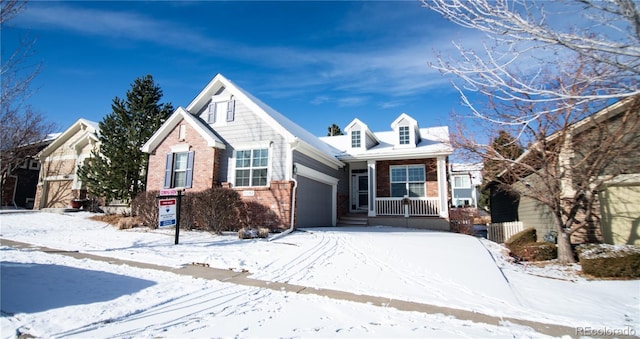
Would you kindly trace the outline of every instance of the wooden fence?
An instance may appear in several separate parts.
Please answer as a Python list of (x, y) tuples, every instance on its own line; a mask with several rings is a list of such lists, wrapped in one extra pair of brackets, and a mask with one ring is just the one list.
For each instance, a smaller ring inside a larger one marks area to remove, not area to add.
[(488, 226), (487, 233), (487, 238), (492, 241), (499, 243), (503, 243), (507, 240), (513, 235), (523, 230), (524, 228), (522, 221), (513, 221), (511, 222), (493, 223)]

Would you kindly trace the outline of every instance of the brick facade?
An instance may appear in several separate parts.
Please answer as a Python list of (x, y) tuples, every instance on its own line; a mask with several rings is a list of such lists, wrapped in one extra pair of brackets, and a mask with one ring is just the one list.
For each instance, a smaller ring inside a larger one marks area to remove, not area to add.
[[(217, 186), (219, 185), (220, 161), (220, 156), (221, 150), (208, 146), (206, 140), (200, 136), (200, 134), (187, 123), (181, 120), (175, 127), (153, 152), (149, 158), (147, 181), (147, 190), (158, 190), (164, 187), (166, 155), (172, 152), (172, 147), (188, 146), (188, 150), (194, 152), (193, 175), (192, 187), (185, 190), (188, 191), (200, 191)], [(181, 125), (185, 125), (185, 132), (184, 139), (179, 139), (179, 130)]]
[[(208, 146), (206, 140), (189, 124), (182, 120), (173, 129), (149, 157), (149, 169), (147, 177), (147, 190), (158, 190), (164, 187), (166, 155), (172, 153), (172, 149), (187, 149), (194, 152), (192, 188), (186, 188), (186, 192), (202, 191), (211, 188), (221, 186), (227, 188), (232, 188), (231, 182), (220, 183), (220, 173), (227, 168), (221, 168), (221, 160), (222, 150)], [(240, 195), (247, 206), (248, 211), (249, 223), (253, 226), (267, 227), (271, 229), (284, 229), (289, 228), (291, 215), (291, 197), (293, 186), (291, 181), (272, 181), (269, 187), (241, 188), (234, 188)], [(180, 125), (184, 125), (184, 139), (179, 139)]]
[(271, 181), (269, 187), (235, 188), (229, 182), (221, 183), (224, 188), (231, 188), (238, 192), (247, 206), (248, 212), (249, 222), (251, 226), (267, 227), (271, 229), (286, 229), (290, 227), (292, 206), (291, 206), (293, 187), (293, 181)]
[(439, 197), (437, 175), (437, 160), (433, 158), (429, 158), (425, 159), (390, 160), (376, 161), (376, 197), (391, 197), (390, 170), (390, 166), (403, 165), (418, 165), (422, 164), (425, 165), (426, 177), (426, 197)]

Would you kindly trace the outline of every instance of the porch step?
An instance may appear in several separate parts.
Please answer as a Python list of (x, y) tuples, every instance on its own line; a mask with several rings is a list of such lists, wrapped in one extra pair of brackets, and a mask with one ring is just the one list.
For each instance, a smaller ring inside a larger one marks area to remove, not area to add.
[(365, 215), (356, 215), (350, 214), (339, 218), (337, 222), (337, 226), (367, 226), (368, 224), (368, 217)]

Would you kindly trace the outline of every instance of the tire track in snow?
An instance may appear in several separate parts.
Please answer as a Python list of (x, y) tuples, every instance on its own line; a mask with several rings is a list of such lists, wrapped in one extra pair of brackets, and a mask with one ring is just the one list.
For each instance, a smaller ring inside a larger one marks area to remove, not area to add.
[[(103, 320), (75, 329), (56, 334), (53, 337), (122, 337), (139, 336), (148, 331), (156, 333), (169, 328), (195, 322), (200, 319), (202, 314), (211, 314), (221, 313), (240, 304), (235, 304), (234, 301), (242, 298), (247, 292), (247, 288), (234, 285), (230, 285), (214, 291), (207, 288), (186, 294), (181, 297), (171, 299), (135, 312), (115, 318)], [(153, 323), (146, 323), (152, 318)], [(223, 295), (218, 293), (224, 291)]]
[(272, 275), (264, 275), (254, 274), (253, 277), (257, 279), (265, 279), (273, 281), (287, 283), (294, 279), (299, 281), (308, 278), (309, 274), (313, 274), (311, 269), (318, 263), (328, 256), (334, 255), (339, 247), (339, 244), (336, 237), (329, 237), (324, 233), (320, 232), (310, 233), (319, 238), (317, 243), (297, 257), (285, 263), (278, 269), (274, 271)]
[[(349, 237), (349, 241), (345, 244), (345, 248), (349, 250), (351, 255), (360, 262), (365, 265), (373, 263), (375, 268), (386, 275), (390, 274), (399, 278), (401, 282), (407, 283), (407, 285), (413, 284), (426, 289), (432, 286), (426, 282), (435, 280), (439, 282), (446, 281), (436, 273), (424, 279), (420, 279), (414, 276), (416, 272), (408, 269), (400, 269), (396, 266), (388, 264), (385, 260), (381, 260), (374, 256), (369, 256), (365, 253), (377, 253), (374, 251), (367, 251), (360, 249), (358, 245), (363, 244), (369, 247), (375, 247), (370, 241), (364, 242), (363, 237), (359, 237), (356, 245), (352, 237)], [(444, 294), (438, 291), (437, 295), (443, 299)], [(428, 290), (432, 292), (436, 292), (432, 289)]]

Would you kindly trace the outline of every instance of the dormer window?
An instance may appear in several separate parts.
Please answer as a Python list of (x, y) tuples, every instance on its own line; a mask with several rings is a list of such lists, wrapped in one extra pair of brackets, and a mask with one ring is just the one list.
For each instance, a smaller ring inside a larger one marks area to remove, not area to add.
[(230, 99), (224, 100), (220, 100), (220, 98), (213, 98), (206, 111), (206, 119), (209, 124), (222, 125), (235, 120), (235, 101), (232, 96)]
[(403, 126), (399, 127), (399, 144), (402, 145), (409, 145), (410, 143), (410, 130), (409, 126)]
[(409, 148), (416, 147), (420, 140), (419, 130), (418, 126), (417, 121), (409, 116), (405, 113), (402, 113), (391, 125), (391, 127), (394, 131), (396, 140), (394, 146), (398, 148)]
[(353, 130), (355, 131), (351, 131), (351, 147), (354, 148), (360, 148), (361, 146), (361, 131), (359, 130)]

